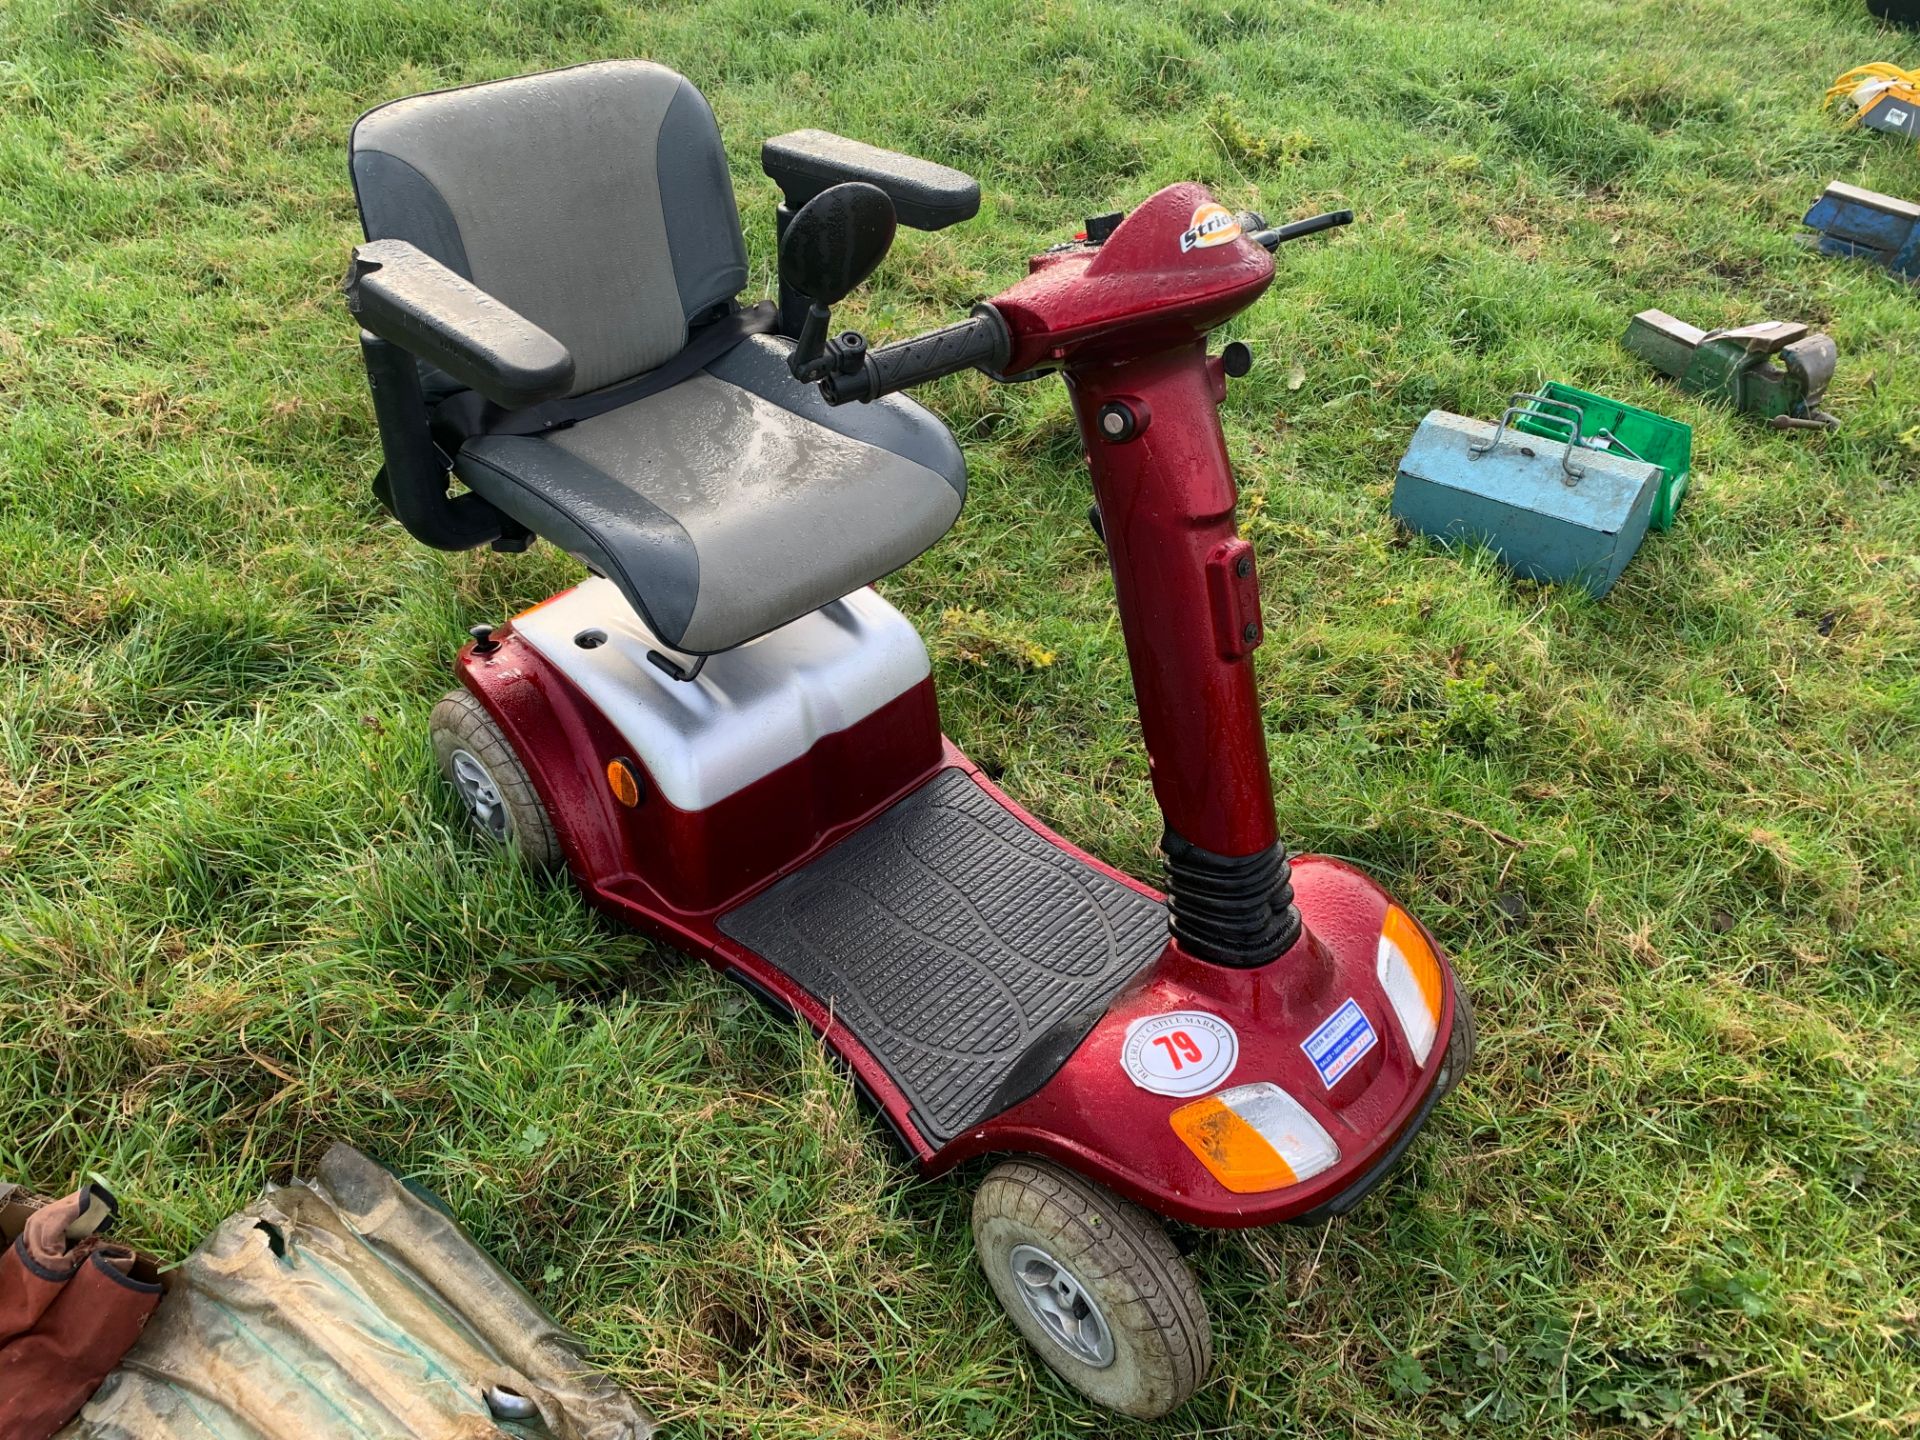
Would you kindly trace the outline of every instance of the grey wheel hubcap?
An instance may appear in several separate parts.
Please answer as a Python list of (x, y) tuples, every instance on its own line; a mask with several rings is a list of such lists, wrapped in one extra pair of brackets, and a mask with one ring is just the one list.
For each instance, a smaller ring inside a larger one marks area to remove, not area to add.
[(1111, 1332), (1095, 1299), (1069, 1271), (1040, 1247), (1024, 1243), (1013, 1248), (1007, 1260), (1015, 1291), (1046, 1334), (1075, 1359), (1098, 1370), (1110, 1366), (1116, 1357)]
[(491, 774), (481, 762), (466, 749), (457, 749), (449, 757), (453, 781), (477, 829), (492, 839), (503, 842), (509, 838), (511, 825), (507, 807)]

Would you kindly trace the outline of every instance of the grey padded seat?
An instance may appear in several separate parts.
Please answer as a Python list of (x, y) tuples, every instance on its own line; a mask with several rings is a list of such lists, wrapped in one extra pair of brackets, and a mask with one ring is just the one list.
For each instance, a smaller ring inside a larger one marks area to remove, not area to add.
[[(688, 654), (725, 650), (801, 616), (908, 563), (948, 530), (965, 500), (965, 466), (957, 445), (938, 419), (903, 396), (834, 409), (785, 370), (786, 341), (765, 335), (745, 341), (687, 382), (540, 437), (481, 436), (467, 441), (453, 461), (459, 479), (503, 512), (614, 581), (665, 644)], [(350, 142), (354, 185), (367, 238), (406, 240), (557, 337), (574, 355), (576, 396), (643, 374), (679, 353), (692, 326), (726, 312), (747, 281), (747, 258), (724, 151), (710, 107), (686, 78), (651, 62), (613, 61), (398, 100), (367, 113)]]

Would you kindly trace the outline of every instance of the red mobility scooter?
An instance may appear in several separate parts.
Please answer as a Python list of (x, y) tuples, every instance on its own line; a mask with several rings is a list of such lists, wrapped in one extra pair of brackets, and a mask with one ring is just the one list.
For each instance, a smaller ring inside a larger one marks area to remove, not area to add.
[[(1207, 352), (1208, 334), (1266, 290), (1278, 242), (1347, 220), (1343, 214), (1274, 229), (1178, 184), (1033, 259), (1028, 277), (944, 330), (880, 347), (829, 330), (829, 313), (883, 258), (897, 222), (934, 230), (975, 213), (979, 188), (962, 173), (810, 130), (766, 142), (762, 165), (781, 188), (780, 306), (736, 304), (749, 272), (725, 157), (710, 110), (685, 78), (645, 62), (612, 62), (405, 99), (371, 111), (354, 129), (351, 164), (366, 235), (347, 278), (385, 453), (379, 495), (424, 543), (516, 551), (541, 536), (583, 560), (591, 578), (474, 637), (430, 723), (435, 754), (480, 832), (537, 864), (564, 865), (594, 904), (729, 975), (816, 1028), (927, 1175), (991, 1156), (973, 1211), (980, 1262), (1009, 1315), (1054, 1370), (1093, 1399), (1138, 1417), (1166, 1413), (1203, 1381), (1212, 1342), (1199, 1289), (1158, 1219), (1227, 1229), (1338, 1216), (1381, 1182), (1470, 1061), (1472, 1013), (1433, 937), (1364, 873), (1280, 846), (1252, 661), (1263, 635), (1253, 549), (1236, 531), (1235, 489), (1216, 409), (1247, 351)], [(1104, 865), (1019, 808), (941, 731), (927, 651), (911, 624), (869, 586), (937, 541), (961, 509), (966, 468), (946, 427), (899, 392), (971, 366), (1006, 381), (1057, 370), (1069, 387), (1084, 439), (1164, 828), (1164, 890)]]

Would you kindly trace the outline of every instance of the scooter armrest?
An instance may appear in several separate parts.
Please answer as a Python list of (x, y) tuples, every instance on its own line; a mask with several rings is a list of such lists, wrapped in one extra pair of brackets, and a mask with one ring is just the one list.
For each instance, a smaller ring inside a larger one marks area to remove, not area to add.
[(786, 207), (794, 212), (822, 191), (841, 182), (858, 181), (877, 186), (892, 199), (899, 222), (919, 230), (937, 230), (972, 217), (979, 210), (979, 182), (959, 170), (815, 129), (802, 129), (766, 140), (762, 149), (762, 170), (779, 185)]
[(348, 307), (363, 329), (427, 361), (504, 408), (517, 409), (565, 394), (574, 382), (574, 360), (564, 343), (405, 240), (382, 238), (356, 247), (344, 285)]

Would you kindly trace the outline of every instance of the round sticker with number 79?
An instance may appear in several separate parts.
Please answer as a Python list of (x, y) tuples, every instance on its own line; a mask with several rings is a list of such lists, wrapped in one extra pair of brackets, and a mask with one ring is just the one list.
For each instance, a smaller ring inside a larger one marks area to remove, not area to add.
[(1208, 1012), (1182, 1011), (1144, 1017), (1129, 1024), (1123, 1043), (1122, 1066), (1134, 1084), (1152, 1093), (1177, 1097), (1197, 1095), (1214, 1089), (1230, 1075), (1238, 1059), (1238, 1035), (1226, 1021)]

